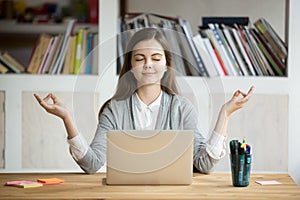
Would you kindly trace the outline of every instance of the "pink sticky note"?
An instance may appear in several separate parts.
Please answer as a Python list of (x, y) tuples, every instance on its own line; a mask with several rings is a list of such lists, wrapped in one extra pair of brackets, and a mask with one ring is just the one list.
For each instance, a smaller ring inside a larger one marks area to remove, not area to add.
[(30, 181), (9, 181), (11, 182), (7, 182), (6, 185), (13, 185), (28, 184), (32, 184), (36, 182)]

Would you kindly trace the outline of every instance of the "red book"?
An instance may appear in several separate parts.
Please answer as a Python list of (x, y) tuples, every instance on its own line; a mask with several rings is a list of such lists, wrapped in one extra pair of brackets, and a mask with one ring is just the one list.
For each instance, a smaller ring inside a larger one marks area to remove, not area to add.
[(88, 12), (89, 22), (93, 24), (98, 24), (98, 15), (99, 9), (98, 0), (88, 0)]
[(221, 67), (223, 71), (225, 76), (229, 75), (228, 74), (228, 73), (225, 68), (221, 59), (217, 51), (214, 49), (214, 52), (217, 58), (218, 62), (219, 62)]

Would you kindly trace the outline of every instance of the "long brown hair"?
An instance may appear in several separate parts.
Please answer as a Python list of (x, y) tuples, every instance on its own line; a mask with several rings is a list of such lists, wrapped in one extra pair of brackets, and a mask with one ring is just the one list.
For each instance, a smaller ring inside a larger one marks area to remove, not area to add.
[(164, 50), (166, 60), (166, 64), (168, 69), (165, 73), (161, 80), (161, 89), (170, 95), (174, 95), (178, 94), (178, 90), (176, 80), (174, 65), (171, 52), (167, 41), (163, 33), (160, 29), (156, 28), (143, 28), (135, 33), (131, 38), (128, 43), (125, 51), (124, 58), (124, 62), (120, 72), (116, 91), (112, 98), (106, 101), (102, 106), (99, 112), (98, 118), (100, 119), (101, 114), (108, 103), (113, 99), (119, 100), (123, 100), (128, 98), (136, 91), (137, 87), (137, 81), (132, 72), (131, 73), (132, 66), (131, 64), (132, 52), (135, 46), (140, 42), (146, 40), (154, 39), (159, 42), (162, 46)]

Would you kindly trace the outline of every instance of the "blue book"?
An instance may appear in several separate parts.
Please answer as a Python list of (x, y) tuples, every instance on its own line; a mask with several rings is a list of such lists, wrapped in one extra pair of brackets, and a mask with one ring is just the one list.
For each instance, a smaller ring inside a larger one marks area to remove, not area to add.
[(92, 48), (91, 50), (92, 46), (92, 42), (93, 34), (91, 33), (89, 33), (87, 37), (87, 48), (86, 55), (87, 53), (86, 58), (86, 66), (85, 73), (87, 74), (91, 74), (92, 64), (91, 60), (92, 56), (89, 54), (93, 53), (91, 52)]

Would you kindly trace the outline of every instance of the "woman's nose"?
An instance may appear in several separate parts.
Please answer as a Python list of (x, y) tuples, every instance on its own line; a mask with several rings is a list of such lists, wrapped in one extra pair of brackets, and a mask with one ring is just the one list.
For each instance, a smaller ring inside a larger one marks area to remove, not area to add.
[(146, 60), (146, 63), (144, 65), (144, 69), (151, 68), (152, 68), (152, 61), (150, 60)]

